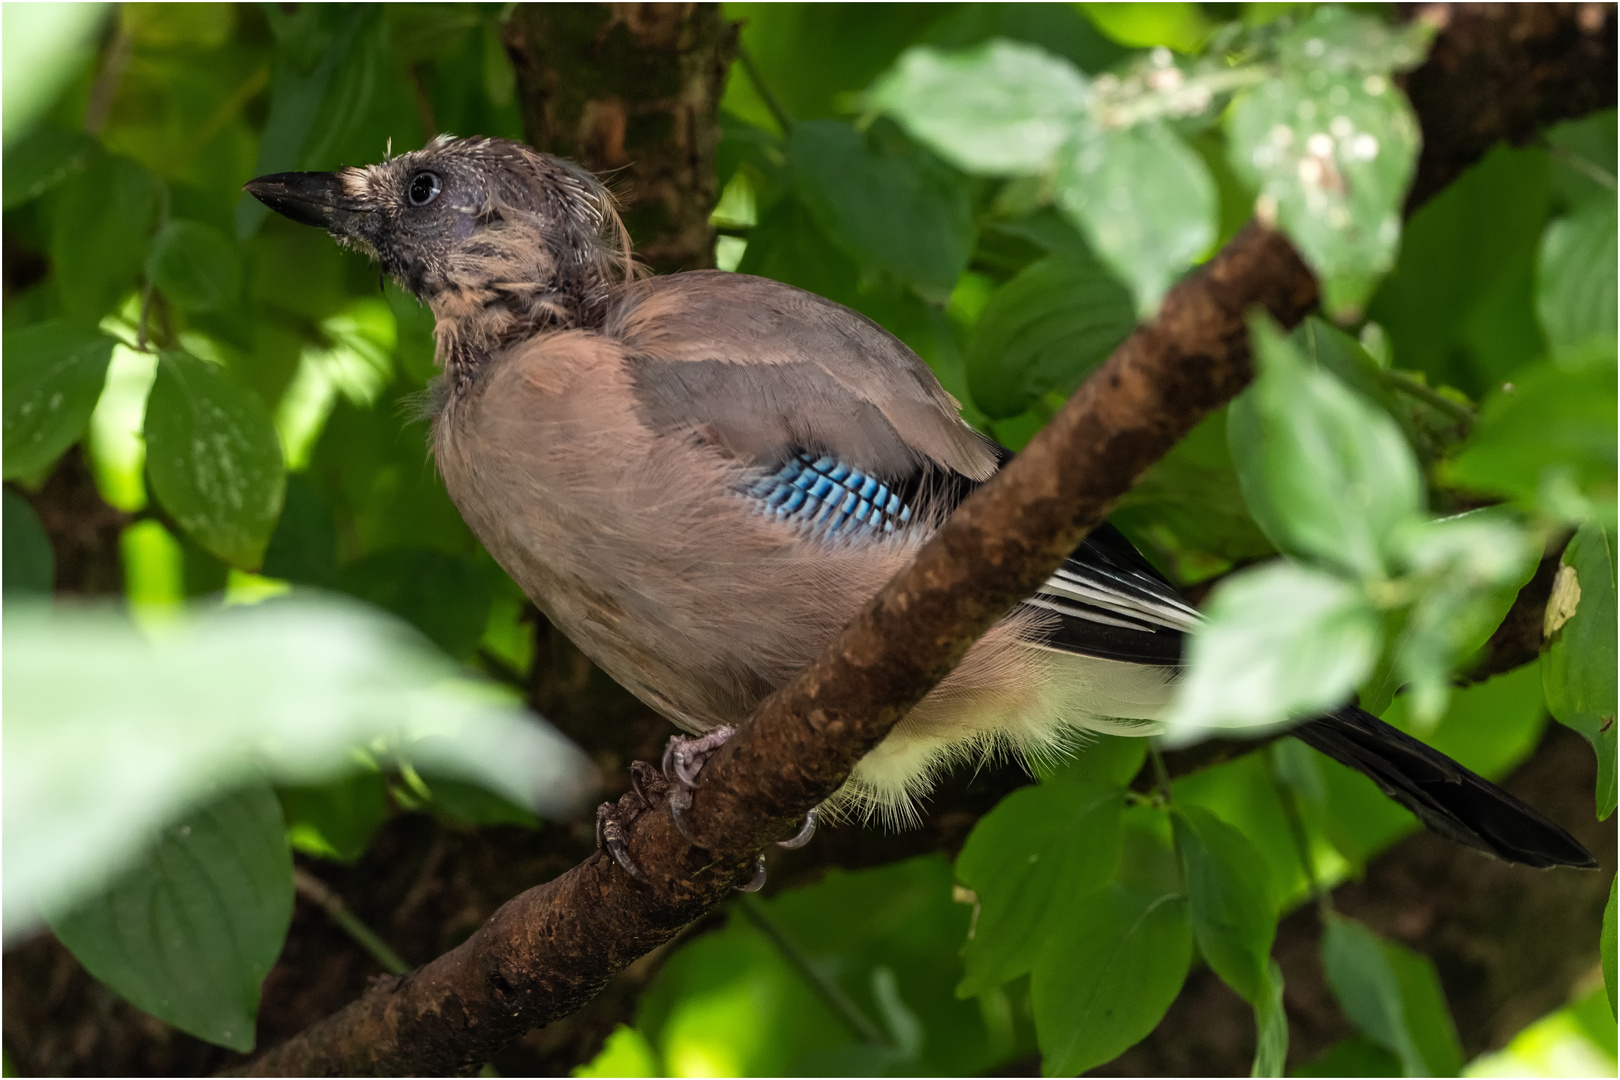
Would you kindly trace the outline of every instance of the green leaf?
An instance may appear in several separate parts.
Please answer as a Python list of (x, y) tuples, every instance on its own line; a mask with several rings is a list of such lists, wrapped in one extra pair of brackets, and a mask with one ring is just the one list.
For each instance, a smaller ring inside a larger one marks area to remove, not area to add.
[(1594, 352), (1560, 358), (1561, 363), (1541, 363), (1488, 397), (1473, 432), (1460, 455), (1441, 467), (1444, 482), (1478, 492), (1508, 496), (1523, 505), (1569, 521), (1611, 512), (1616, 500), (1616, 371), (1613, 341)]
[(1331, 990), (1348, 1017), (1369, 1039), (1395, 1054), (1407, 1076), (1456, 1076), (1463, 1065), (1461, 1049), (1432, 964), (1426, 959), (1392, 942), (1381, 940), (1358, 921), (1334, 916), (1325, 929), (1321, 956)]
[(1401, 1074), (1401, 1063), (1392, 1053), (1364, 1036), (1356, 1035), (1333, 1044), (1322, 1056), (1307, 1064), (1296, 1068), (1292, 1075), (1300, 1077), (1391, 1077)]
[(1393, 24), (1383, 19), (1354, 11), (1340, 5), (1324, 5), (1317, 8), (1278, 41), (1278, 54), (1281, 64), (1296, 71), (1321, 70), (1331, 74), (1383, 74), (1411, 69), (1424, 60), (1432, 28), (1422, 24)]
[(9, 604), (3, 668), (6, 714), (3, 787), (4, 911), (7, 942), (30, 929), (40, 910), (62, 910), (125, 868), (154, 831), (214, 792), (265, 774), (281, 785), (316, 785), (353, 771), (355, 746), (362, 745), (383, 765), (405, 759), (425, 774), (478, 783), (542, 814), (567, 814), (595, 783), (590, 764), (566, 740), (504, 693), (464, 678), (450, 660), (400, 621), (348, 599), (295, 596), (180, 618), (154, 640), (137, 631), (122, 607), (56, 610)]
[(96, 139), (82, 131), (52, 126), (41, 126), (29, 132), (5, 151), (3, 167), (3, 208), (9, 210), (37, 198), (86, 164), (97, 147)]
[(388, 815), (388, 804), (384, 779), (378, 771), (369, 768), (323, 784), (284, 786), (276, 791), (285, 817), (288, 840), (295, 849), (310, 855), (347, 862), (358, 858)]
[(1268, 957), (1264, 968), (1265, 980), (1260, 993), (1254, 1003), (1257, 1033), (1255, 1056), (1251, 1070), (1251, 1077), (1284, 1077), (1289, 1040), (1288, 1022), (1284, 1004), (1284, 978), (1279, 965)]
[(1577, 347), (1594, 337), (1614, 338), (1617, 330), (1617, 262), (1620, 258), (1617, 236), (1616, 206), (1612, 198), (1592, 201), (1548, 225), (1540, 248), (1536, 302), (1537, 311), (1550, 346), (1556, 353)]
[(1198, 4), (1181, 2), (1145, 3), (1113, 2), (1109, 3), (1082, 3), (1078, 5), (1107, 36), (1120, 43), (1134, 47), (1162, 46), (1188, 53), (1197, 51), (1216, 25)]
[(115, 340), (92, 328), (53, 320), (4, 334), (3, 397), (3, 457), (5, 479), (39, 474), (83, 435), (104, 386)]
[(1620, 1013), (1617, 1007), (1617, 988), (1620, 984), (1620, 979), (1617, 975), (1617, 920), (1616, 915), (1617, 887), (1620, 883), (1620, 878), (1611, 879), (1611, 893), (1605, 909), (1600, 932), (1600, 954), (1606, 992), (1612, 1013)]
[(1615, 810), (1617, 781), (1616, 712), (1617, 699), (1616, 568), (1615, 534), (1612, 527), (1589, 522), (1580, 528), (1564, 552), (1545, 615), (1546, 646), (1540, 661), (1547, 707), (1557, 720), (1582, 733), (1593, 745), (1598, 761), (1596, 801), (1598, 819), (1605, 819)]
[(1138, 315), (1150, 317), (1175, 279), (1213, 244), (1216, 228), (1216, 189), (1202, 160), (1165, 123), (1154, 121), (1123, 128), (1104, 128), (1088, 123), (1060, 153), (1056, 181), (1058, 206), (1084, 230), (1094, 249), (1133, 287)]
[(1045, 171), (1087, 110), (1087, 80), (1071, 63), (1035, 46), (998, 39), (967, 50), (947, 53), (924, 45), (909, 49), (865, 94), (866, 107), (891, 115), (913, 136), (966, 172), (996, 175), (1033, 175)]
[(787, 143), (797, 193), (828, 237), (853, 257), (896, 275), (931, 300), (945, 301), (967, 264), (974, 236), (971, 204), (963, 180), (924, 149), (906, 140), (892, 125), (876, 124), (864, 135), (846, 122), (826, 120), (796, 124)]
[(1594, 200), (1613, 203), (1616, 189), (1617, 135), (1616, 111), (1612, 108), (1598, 111), (1582, 118), (1563, 122), (1546, 129), (1543, 134), (1552, 151), (1554, 184), (1566, 204), (1572, 207)]
[(1388, 556), (1394, 532), (1418, 517), (1425, 496), (1416, 461), (1398, 426), (1387, 414), (1368, 404), (1324, 371), (1308, 366), (1292, 343), (1280, 335), (1269, 321), (1258, 317), (1250, 324), (1260, 373), (1251, 386), (1231, 404), (1228, 423), (1229, 442), (1247, 503), (1256, 522), (1281, 551), (1300, 557), (1323, 559), (1356, 576), (1375, 580), (1389, 575)]
[(1177, 806), (1171, 816), (1186, 883), (1192, 925), (1200, 950), (1212, 969), (1236, 992), (1259, 1009), (1267, 988), (1267, 965), (1279, 915), (1271, 894), (1267, 864), (1252, 843), (1240, 832), (1199, 806)]
[(3, 548), (0, 552), (0, 571), (3, 575), (3, 592), (7, 599), (16, 599), (25, 594), (51, 594), (54, 581), (54, 553), (50, 540), (33, 508), (23, 496), (7, 488), (3, 494), (3, 510), (0, 514), (0, 530), (3, 534)]
[(339, 570), (334, 585), (339, 590), (368, 601), (405, 619), (453, 657), (464, 660), (475, 650), (488, 622), (493, 596), (489, 581), (471, 559), (422, 548), (397, 548), (372, 554)]
[(243, 276), (242, 265), (232, 241), (220, 230), (197, 221), (171, 220), (157, 234), (147, 261), (147, 274), (152, 283), (178, 308), (189, 311), (215, 311), (230, 307), (240, 295)]
[(294, 473), (288, 475), (283, 506), (267, 546), (261, 572), (266, 576), (304, 585), (329, 586), (336, 573), (337, 551), (337, 531), (333, 514), (321, 499), (305, 475)]
[(257, 569), (281, 510), (285, 479), (279, 443), (269, 413), (259, 398), (219, 367), (178, 351), (162, 353), (144, 419), (148, 470), (154, 494), (177, 523), (206, 550), (238, 568)]
[(1418, 592), (1396, 645), (1394, 672), (1410, 686), (1410, 713), (1421, 728), (1437, 722), (1446, 709), (1453, 665), (1485, 644), (1534, 572), (1540, 548), (1518, 524), (1498, 512), (1488, 509), (1412, 526), (1402, 532), (1402, 562)]
[(965, 973), (957, 991), (960, 996), (972, 996), (998, 986), (1030, 970), (1073, 917), (1073, 903), (1110, 879), (1120, 856), (1120, 814), (1124, 804), (1124, 789), (1099, 783), (1070, 781), (1020, 789), (1007, 797), (977, 823), (956, 863), (957, 877), (978, 895), (979, 914), (964, 952)]
[[(1423, 55), (1412, 40), (1392, 36), (1374, 18), (1324, 6), (1280, 42), (1281, 73), (1240, 95), (1233, 103), (1227, 121), (1229, 159), (1236, 173), (1259, 191), (1257, 214), (1282, 226), (1322, 281), (1325, 305), (1337, 315), (1362, 309), (1379, 277), (1393, 265), (1400, 236), (1400, 210), (1415, 164), (1420, 132), (1410, 106), (1388, 77), (1388, 68), (1413, 63)], [(1369, 36), (1379, 36), (1391, 44), (1384, 54), (1364, 50)]]
[(1019, 415), (1050, 391), (1067, 396), (1134, 329), (1135, 317), (1130, 295), (1096, 259), (1070, 254), (1049, 256), (1031, 264), (992, 293), (975, 326), (967, 350), (967, 375), (974, 402), (991, 417), (1002, 418)]
[(1064, 936), (1050, 945), (1033, 968), (1031, 998), (1044, 1076), (1073, 1076), (1109, 1061), (1150, 1033), (1179, 993), (1192, 957), (1192, 936), (1185, 898), (1171, 894), (1150, 895), (1113, 884), (1080, 900), (1071, 907)]
[(1180, 683), (1166, 725), (1189, 737), (1205, 729), (1259, 726), (1315, 714), (1344, 703), (1372, 667), (1381, 640), (1380, 618), (1360, 589), (1338, 577), (1289, 562), (1276, 562), (1228, 577), (1216, 589), (1207, 608), (1207, 620), (1191, 635), (1186, 674)]
[(272, 793), (261, 783), (186, 814), (179, 823), (165, 828), (149, 857), (105, 891), (52, 920), (52, 930), (89, 972), (142, 1010), (197, 1037), (245, 1053), (253, 1048), (260, 986), (281, 951), (294, 907), (292, 866), (280, 810)]
[(109, 312), (132, 289), (141, 270), (158, 209), (159, 183), (144, 167), (126, 158), (99, 154), (89, 165), (63, 179), (51, 200), (52, 232), (49, 251), (64, 312), (77, 320), (94, 323)]
[(1549, 190), (1547, 154), (1537, 149), (1510, 147), (1502, 143), (1426, 202), (1404, 223), (1398, 262), (1369, 305), (1368, 313), (1386, 332), (1396, 365), (1425, 373), (1431, 386), (1452, 385), (1478, 399), (1546, 351), (1534, 304), (1535, 260), (1547, 219)]

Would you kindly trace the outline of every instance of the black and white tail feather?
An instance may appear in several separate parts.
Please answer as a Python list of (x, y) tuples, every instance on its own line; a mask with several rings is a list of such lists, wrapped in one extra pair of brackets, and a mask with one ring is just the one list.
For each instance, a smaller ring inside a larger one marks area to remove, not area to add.
[[(1333, 759), (1371, 778), (1388, 797), (1411, 811), (1431, 832), (1508, 861), (1543, 868), (1555, 866), (1597, 867), (1597, 860), (1568, 832), (1519, 799), (1441, 753), (1357, 707), (1350, 705), (1297, 725), (1289, 734)], [(1059, 615), (1061, 622), (1044, 644), (1050, 649), (1085, 656), (1164, 666), (1179, 666), (1184, 635), (1200, 622), (1199, 614), (1117, 529), (1106, 523), (1096, 529), (1026, 604)]]

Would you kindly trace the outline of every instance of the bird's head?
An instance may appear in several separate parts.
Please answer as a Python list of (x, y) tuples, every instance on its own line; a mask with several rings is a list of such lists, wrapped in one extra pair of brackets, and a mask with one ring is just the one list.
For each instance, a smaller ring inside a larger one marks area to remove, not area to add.
[(628, 242), (607, 188), (584, 168), (507, 139), (443, 137), (418, 150), (373, 165), (330, 172), (278, 173), (251, 180), (244, 188), (272, 209), (297, 222), (326, 229), (340, 243), (366, 252), (393, 278), (433, 309), (437, 323), (441, 360), (458, 383), (474, 372), (482, 357), (509, 341), (547, 328), (586, 325), (601, 317), (608, 293), (630, 273)]

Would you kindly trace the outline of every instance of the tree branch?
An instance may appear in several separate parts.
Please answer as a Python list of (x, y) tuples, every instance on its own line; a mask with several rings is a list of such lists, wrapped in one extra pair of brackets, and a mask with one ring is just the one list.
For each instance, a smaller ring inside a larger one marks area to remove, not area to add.
[(608, 978), (720, 901), (750, 873), (755, 852), (794, 833), (803, 814), (832, 794), (863, 755), (953, 667), (977, 637), (1044, 580), (1144, 471), (1202, 418), (1240, 390), (1250, 375), (1245, 313), (1257, 304), (1286, 326), (1298, 322), (1317, 299), (1314, 278), (1281, 235), (1252, 224), (1207, 265), (1171, 292), (1158, 319), (1133, 334), (1017, 459), (973, 496), (809, 668), (760, 706), (752, 721), (708, 764), (690, 819), (694, 834), (708, 839), (708, 850), (687, 843), (664, 812), (641, 815), (630, 828), (630, 850), (651, 884), (636, 883), (600, 854), (505, 905), (463, 945), (403, 978), (380, 983), (355, 1003), (248, 1065), (253, 1074), (454, 1073), (474, 1068), (527, 1029), (565, 1015), (593, 995)]
[[(709, 765), (690, 820), (709, 850), (687, 844), (664, 813), (645, 814), (630, 829), (630, 848), (653, 884), (637, 885), (600, 854), (507, 903), (464, 944), (405, 977), (382, 982), (353, 1004), (246, 1066), (253, 1075), (470, 1071), (525, 1030), (568, 1014), (595, 993), (612, 974), (664, 942), (719, 901), (749, 872), (755, 851), (794, 832), (804, 812), (833, 793), (855, 763), (944, 675), (979, 635), (1039, 584), (1148, 466), (1200, 419), (1240, 390), (1249, 377), (1245, 312), (1258, 303), (1286, 326), (1297, 322), (1315, 301), (1316, 282), (1281, 236), (1252, 224), (1212, 261), (1170, 294), (1159, 320), (1134, 334), (1085, 385), (1020, 457), (968, 502), (811, 667), (761, 706), (754, 719)], [(1425, 168), (1458, 171), (1490, 145), (1476, 140), (1426, 150)], [(1551, 95), (1541, 102), (1538, 124), (1565, 116), (1571, 103)], [(1454, 97), (1475, 100), (1476, 87), (1450, 84)], [(1505, 16), (1491, 18), (1497, 31), (1515, 24)]]

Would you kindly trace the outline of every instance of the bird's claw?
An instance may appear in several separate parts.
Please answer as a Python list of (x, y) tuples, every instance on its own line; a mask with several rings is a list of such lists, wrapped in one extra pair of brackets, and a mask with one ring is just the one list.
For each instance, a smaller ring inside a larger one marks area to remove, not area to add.
[(708, 847), (693, 835), (685, 821), (685, 812), (691, 808), (699, 774), (706, 763), (713, 755), (734, 733), (735, 729), (728, 725), (721, 725), (695, 738), (677, 735), (669, 740), (663, 758), (663, 779), (667, 785), (667, 801), (672, 820), (683, 837), (694, 846)]
[(767, 879), (766, 862), (763, 853), (757, 856), (754, 875), (747, 883), (733, 887), (735, 891), (747, 893), (757, 892), (762, 889)]
[[(608, 853), (625, 873), (633, 879), (646, 884), (649, 880), (630, 855), (625, 842), (625, 830), (628, 824), (621, 816), (620, 807), (613, 802), (605, 802), (598, 806), (596, 818), (596, 840), (598, 849)], [(637, 815), (631, 814), (631, 820)]]
[(786, 849), (797, 849), (806, 845), (815, 835), (817, 828), (817, 810), (813, 808), (807, 812), (804, 823), (799, 832), (793, 837), (787, 840), (778, 842), (777, 846)]

